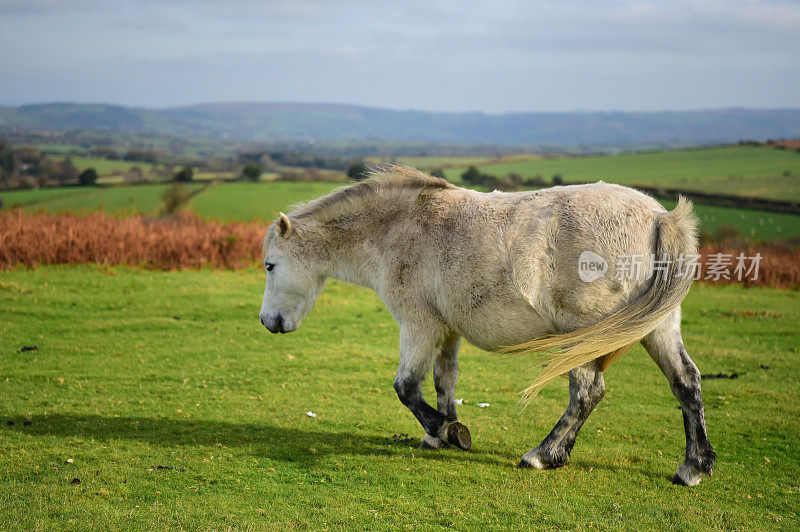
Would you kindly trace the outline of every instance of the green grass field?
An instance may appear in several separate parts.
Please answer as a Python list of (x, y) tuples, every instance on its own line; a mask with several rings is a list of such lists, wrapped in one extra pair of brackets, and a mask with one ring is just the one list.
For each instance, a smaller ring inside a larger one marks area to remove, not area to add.
[[(427, 171), (438, 168), (448, 168), (456, 166), (491, 164), (493, 161), (493, 157), (481, 156), (407, 156), (403, 157), (397, 157), (392, 161)], [(368, 163), (385, 163), (390, 161), (384, 158), (371, 157), (366, 159)]]
[[(281, 209), (286, 209), (293, 204), (321, 196), (342, 185), (342, 183), (326, 183), (314, 182), (308, 183), (290, 182), (249, 183), (242, 182), (213, 185), (192, 199), (188, 207), (201, 216), (210, 219), (241, 221), (259, 220), (266, 221), (274, 219)], [(18, 206), (30, 211), (43, 209), (49, 212), (75, 212), (101, 210), (111, 214), (124, 215), (133, 213), (148, 214), (157, 214), (163, 202), (161, 196), (169, 184), (108, 187), (73, 187), (8, 191), (0, 193), (5, 208)], [(200, 184), (191, 184), (190, 189), (196, 189)]]
[(0, 192), (0, 200), (4, 209), (20, 207), (30, 210), (35, 210), (41, 208), (48, 209), (48, 205), (52, 209), (58, 208), (58, 203), (51, 203), (57, 200), (61, 202), (66, 198), (73, 196), (78, 197), (87, 197), (93, 194), (100, 189), (80, 187), (53, 187), (53, 188), (8, 190)]
[[(732, 146), (719, 148), (592, 156), (539, 157), (526, 160), (516, 160), (479, 166), (482, 171), (501, 177), (514, 171), (528, 178), (539, 175), (548, 183), (555, 174), (561, 175), (566, 182), (591, 182), (599, 180), (627, 185), (659, 186), (718, 193), (786, 200), (800, 200), (800, 154), (793, 151), (751, 146)], [(448, 169), (445, 173), (449, 180), (458, 181), (466, 167)]]
[(342, 183), (324, 183), (273, 182), (269, 183), (227, 183), (212, 187), (195, 197), (189, 207), (200, 216), (211, 219), (244, 221), (257, 220), (266, 221), (274, 219), (281, 210), (285, 210), (294, 203), (305, 201), (321, 196), (342, 185)]
[(515, 395), (534, 374), (529, 359), (485, 353), (465, 344), (461, 349), (460, 419), (472, 429), (473, 450), (417, 451), (421, 428), (396, 398), (391, 386), (397, 362), (397, 326), (373, 292), (332, 281), (301, 329), (293, 334), (272, 336), (257, 321), (264, 276), (258, 270), (165, 272), (63, 266), (0, 273), (0, 521), (5, 529), (328, 529), (494, 529), (519, 528), (572, 529), (797, 530), (800, 504), (800, 370), (798, 366), (798, 292), (695, 285), (684, 305), (684, 342), (703, 373), (738, 372), (738, 380), (706, 380), (703, 386), (709, 435), (719, 457), (714, 475), (695, 488), (674, 487), (669, 480), (684, 454), (682, 417), (665, 379), (639, 346), (606, 372), (607, 395), (582, 430), (567, 467), (551, 471), (516, 470), (518, 458), (542, 439), (566, 407), (567, 393), (562, 382), (550, 386), (521, 414)]
[[(484, 171), (500, 177), (515, 172), (527, 177), (541, 176), (548, 183), (554, 175), (559, 174), (568, 182), (588, 182), (600, 180), (628, 185), (659, 186), (718, 193), (778, 199), (800, 200), (800, 155), (790, 150), (778, 150), (766, 147), (740, 146), (727, 146), (717, 148), (693, 149), (590, 156), (541, 156), (521, 154), (496, 159), (484, 156), (434, 156), (400, 157), (396, 161), (426, 170), (445, 168), (448, 179), (458, 183), (467, 165), (477, 165)], [(152, 164), (77, 156), (70, 159), (80, 169), (94, 167), (101, 176), (120, 176), (132, 166), (138, 166), (145, 172), (151, 172)], [(379, 158), (367, 158), (372, 163), (382, 162)], [(210, 174), (198, 177), (218, 176), (215, 172)]]
[(74, 156), (69, 158), (80, 171), (89, 168), (94, 168), (100, 176), (104, 176), (124, 174), (132, 167), (137, 166), (145, 173), (149, 173), (154, 165), (151, 163), (134, 161), (112, 160), (95, 157), (90, 157)]
[[(7, 191), (0, 194), (4, 207), (19, 204), (27, 210), (43, 209), (49, 212), (76, 212), (101, 210), (113, 215), (140, 214), (156, 214), (163, 203), (161, 196), (170, 185), (166, 184), (107, 187), (69, 187), (53, 189)], [(200, 185), (193, 184), (188, 186), (193, 189)]]
[[(735, 227), (740, 234), (749, 239), (759, 241), (793, 238), (800, 236), (800, 216), (796, 215), (781, 213), (695, 204), (694, 211), (699, 220), (701, 230), (713, 233), (720, 227)], [(668, 209), (673, 209), (677, 202), (664, 200), (660, 202)]]

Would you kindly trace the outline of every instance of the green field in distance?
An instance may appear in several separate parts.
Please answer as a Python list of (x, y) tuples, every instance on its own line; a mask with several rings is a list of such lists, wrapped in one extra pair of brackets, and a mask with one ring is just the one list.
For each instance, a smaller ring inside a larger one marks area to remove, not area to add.
[[(525, 160), (519, 156), (508, 162), (493, 162), (478, 166), (482, 171), (502, 178), (513, 171), (525, 177), (540, 176), (549, 184), (553, 175), (561, 175), (566, 183), (603, 181), (627, 185), (652, 186), (783, 200), (800, 201), (800, 153), (757, 146), (730, 146), (728, 147), (590, 156), (547, 156), (535, 157)], [(445, 173), (449, 180), (458, 181), (466, 166), (449, 168)]]
[[(318, 183), (279, 182), (247, 183), (221, 183), (210, 187), (192, 199), (188, 207), (201, 216), (210, 219), (242, 221), (258, 220), (266, 222), (275, 218), (279, 211), (288, 211), (293, 204), (321, 196), (342, 185), (335, 183)], [(102, 210), (110, 214), (123, 215), (135, 213), (144, 214), (157, 214), (162, 203), (161, 196), (169, 184), (109, 187), (72, 187), (32, 190), (9, 191), (0, 193), (4, 208), (10, 208), (16, 205), (31, 211), (42, 209), (51, 212)], [(697, 204), (695, 208), (703, 231), (713, 233), (719, 226), (731, 226), (748, 238), (759, 241), (800, 237), (800, 216), (795, 215)], [(669, 208), (674, 207), (674, 202), (662, 201)], [(190, 188), (201, 186), (193, 183)]]

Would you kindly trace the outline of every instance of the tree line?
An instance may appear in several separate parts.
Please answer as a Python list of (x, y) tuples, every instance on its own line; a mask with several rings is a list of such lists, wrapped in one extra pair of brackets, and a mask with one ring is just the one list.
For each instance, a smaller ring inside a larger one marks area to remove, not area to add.
[[(88, 153), (95, 158), (147, 163), (149, 169), (147, 175), (138, 164), (129, 166), (122, 176), (124, 183), (131, 184), (165, 180), (184, 183), (194, 181), (197, 170), (212, 173), (223, 173), (242, 180), (259, 181), (265, 171), (275, 173), (278, 180), (293, 181), (315, 181), (340, 179), (343, 171), (350, 180), (359, 181), (369, 176), (369, 166), (363, 161), (334, 156), (324, 156), (292, 150), (244, 150), (230, 156), (199, 159), (194, 163), (177, 167), (170, 162), (157, 167), (163, 155), (159, 150), (151, 148), (131, 147), (125, 151), (102, 145), (92, 148)], [(97, 184), (98, 173), (93, 167), (80, 171), (72, 162), (69, 156), (62, 158), (51, 157), (38, 148), (27, 146), (12, 147), (6, 140), (0, 138), (0, 187), (7, 188), (79, 185), (89, 186)], [(539, 175), (526, 178), (515, 172), (499, 177), (471, 166), (460, 175), (465, 185), (510, 191), (522, 187), (534, 188), (564, 184), (561, 175), (554, 175), (548, 183)], [(433, 169), (430, 174), (444, 178), (446, 173), (440, 169)]]
[(40, 186), (71, 184), (77, 183), (90, 185), (95, 183), (97, 179), (97, 173), (92, 169), (88, 169), (81, 172), (68, 158), (61, 160), (55, 160), (48, 157), (37, 148), (24, 146), (14, 148), (4, 139), (0, 139), (0, 184), (5, 188), (11, 188), (31, 186)]
[[(540, 175), (526, 178), (516, 172), (512, 172), (503, 177), (499, 177), (488, 173), (482, 172), (477, 166), (469, 166), (467, 170), (461, 174), (462, 181), (466, 184), (474, 186), (479, 186), (497, 190), (510, 191), (516, 190), (521, 187), (532, 188), (537, 188), (549, 186), (559, 186), (564, 184), (563, 177), (559, 174), (553, 175), (549, 183)], [(444, 173), (440, 170), (438, 174), (444, 178)], [(434, 170), (431, 174), (436, 176), (438, 171)]]

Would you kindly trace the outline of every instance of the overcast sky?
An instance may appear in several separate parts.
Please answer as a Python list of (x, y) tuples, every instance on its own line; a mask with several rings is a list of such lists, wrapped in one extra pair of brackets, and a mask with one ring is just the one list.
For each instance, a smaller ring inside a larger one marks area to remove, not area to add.
[(281, 101), (347, 103), (402, 109), (470, 111), (678, 110), (740, 106), (763, 108), (800, 107), (800, 2), (743, 0), (713, 2), (619, 1), (458, 1), (302, 0), (270, 1), (218, 0), (128, 1), (100, 0), (0, 0), (0, 104), (17, 104), (50, 101), (103, 102), (149, 107), (160, 107), (222, 101)]

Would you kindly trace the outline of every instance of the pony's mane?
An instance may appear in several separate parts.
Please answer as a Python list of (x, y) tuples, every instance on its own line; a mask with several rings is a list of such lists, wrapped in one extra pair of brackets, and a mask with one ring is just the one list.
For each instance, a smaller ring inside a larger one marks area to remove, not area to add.
[(304, 219), (324, 212), (337, 211), (344, 211), (355, 204), (376, 196), (380, 197), (381, 202), (391, 200), (395, 194), (406, 192), (416, 192), (421, 189), (434, 188), (440, 189), (457, 188), (446, 180), (428, 175), (410, 167), (399, 165), (391, 165), (384, 167), (371, 169), (368, 179), (354, 184), (339, 188), (326, 195), (308, 202), (295, 205), (290, 211), (289, 216), (293, 219)]

